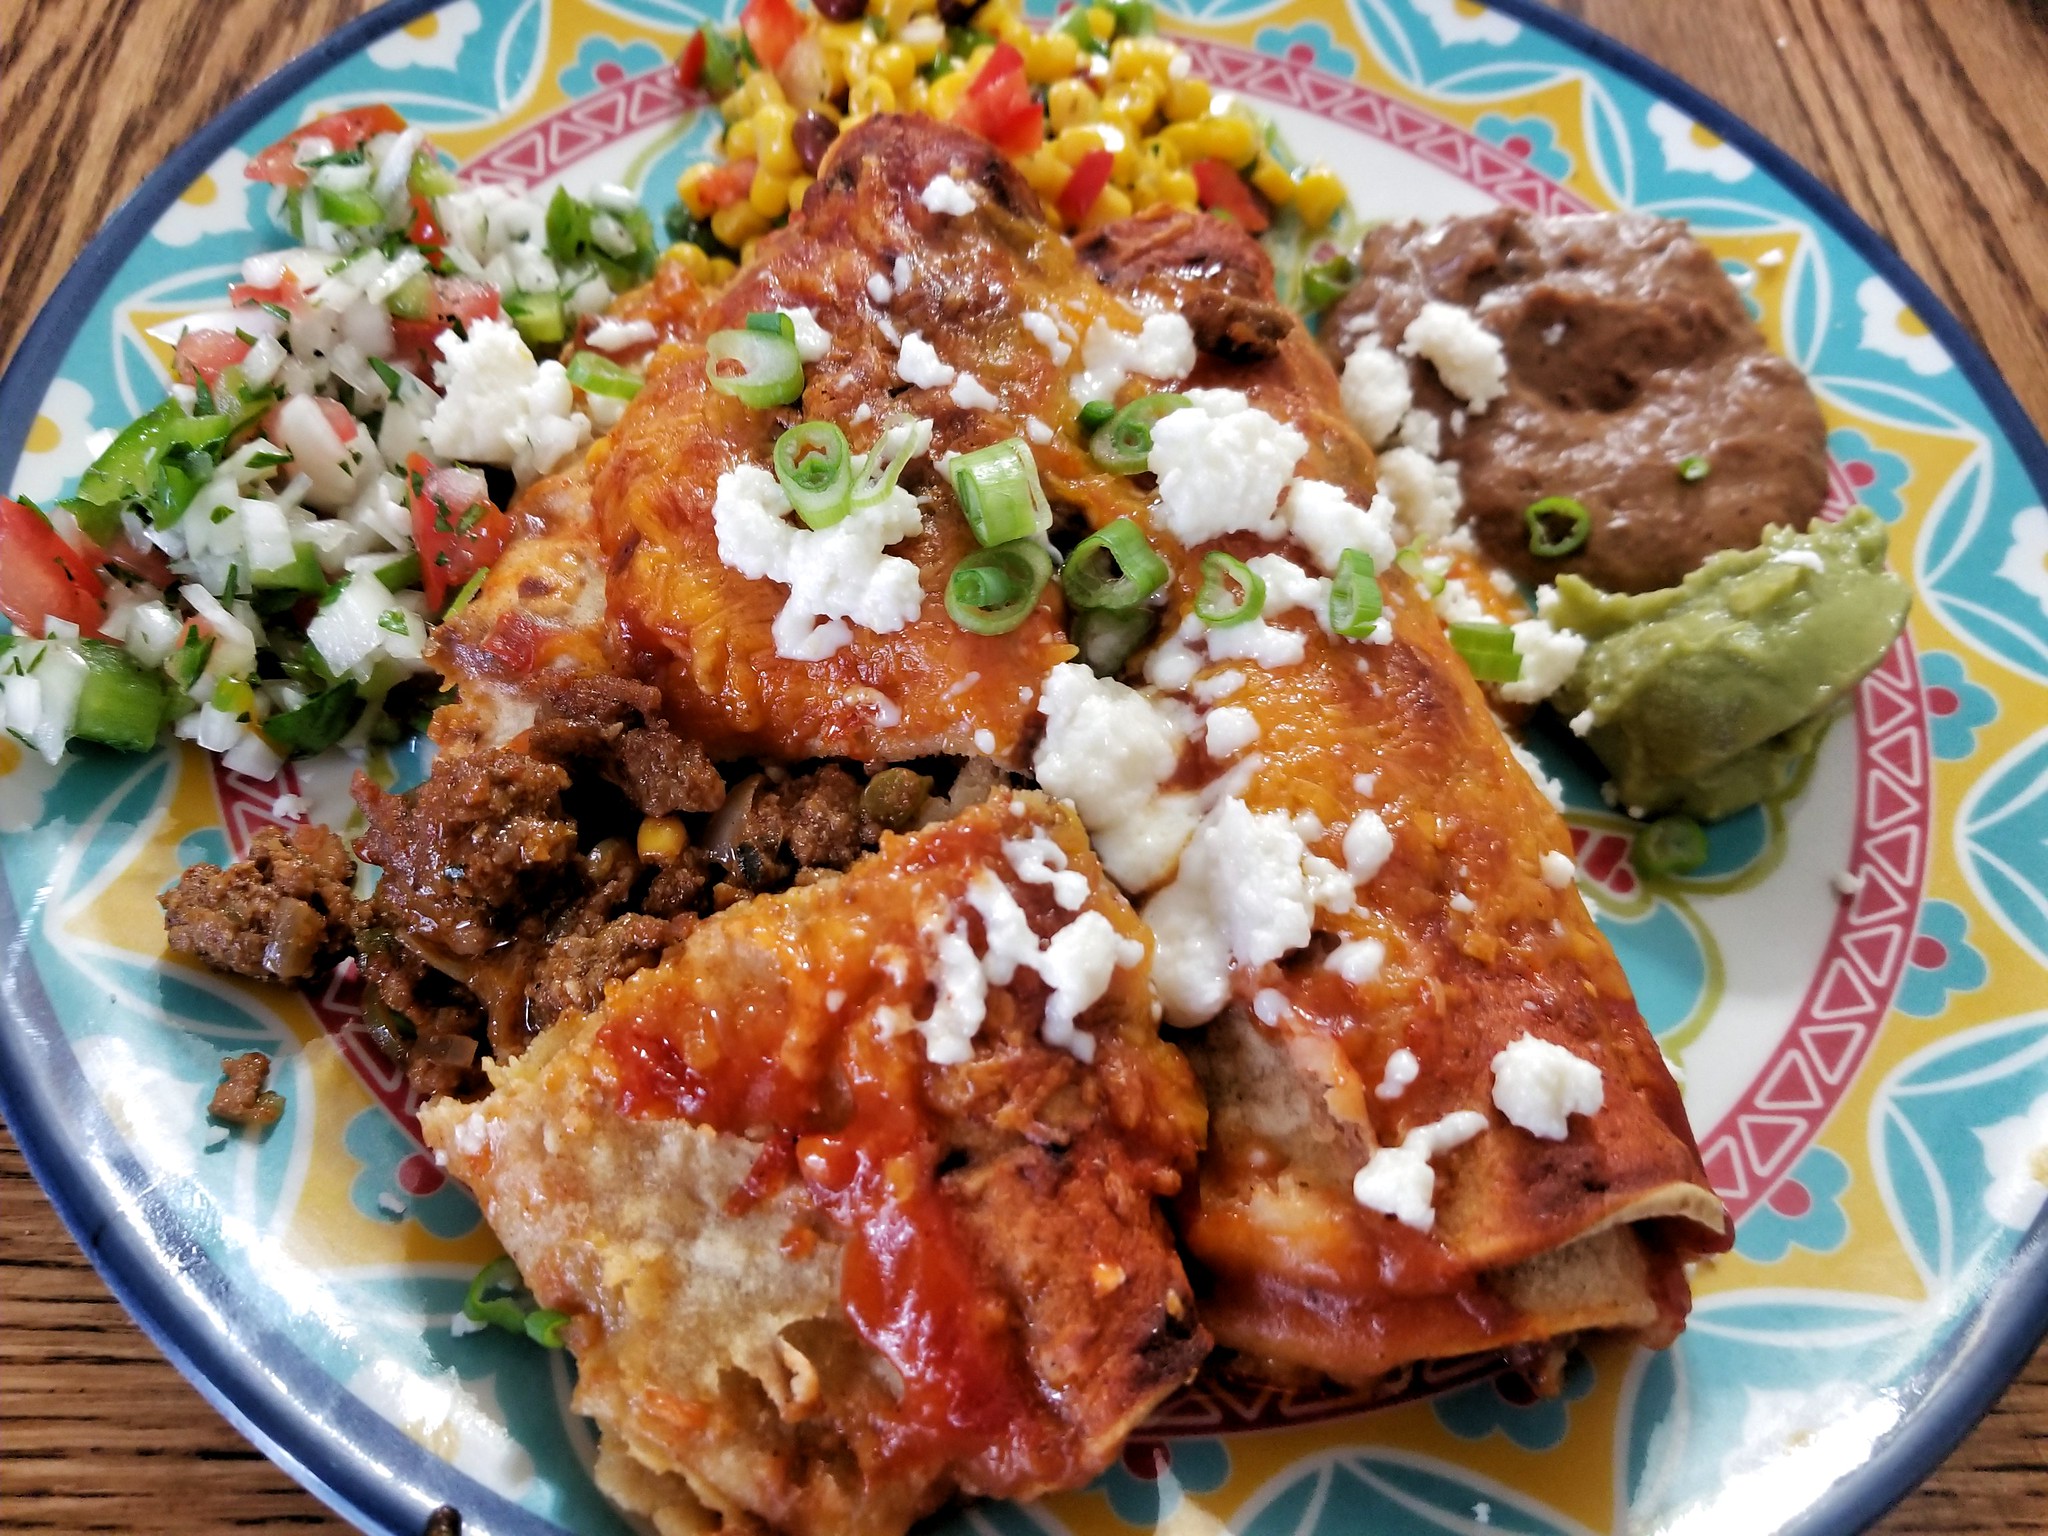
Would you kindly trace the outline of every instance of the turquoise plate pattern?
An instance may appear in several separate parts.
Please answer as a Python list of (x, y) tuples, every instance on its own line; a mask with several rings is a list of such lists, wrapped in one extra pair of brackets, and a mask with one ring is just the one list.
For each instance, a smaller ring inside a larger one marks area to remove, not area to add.
[[(1737, 280), (1767, 336), (1810, 375), (1829, 422), (1832, 514), (1861, 502), (1885, 519), (1916, 600), (1910, 627), (1792, 792), (1713, 829), (1709, 863), (1681, 879), (1635, 870), (1632, 825), (1600, 802), (1597, 772), (1564, 737), (1535, 743), (1565, 790), (1583, 890), (1676, 1063), (1712, 1179), (1739, 1219), (1735, 1253), (1699, 1272), (1691, 1327), (1666, 1353), (1598, 1345), (1574, 1358), (1558, 1399), (1529, 1405), (1480, 1380), (1426, 1379), (1411, 1399), (1367, 1414), (1343, 1398), (1205, 1384), (1180, 1395), (1090, 1487), (1027, 1507), (971, 1507), (940, 1522), (949, 1536), (1328, 1535), (1846, 1533), (1864, 1526), (1964, 1435), (2048, 1323), (2048, 451), (1982, 356), (1900, 260), (1782, 153), (1679, 82), (1526, 0), (1166, 0), (1203, 74), (1273, 116), (1296, 152), (1339, 169), (1363, 218), (1434, 217), (1507, 203), (1547, 213), (1633, 207), (1688, 219)], [(317, 817), (343, 814), (347, 765), (305, 764), (258, 785), (182, 752), (43, 765), (0, 738), (0, 1107), (73, 1232), (139, 1320), (214, 1403), (288, 1470), (365, 1530), (414, 1533), (436, 1505), (457, 1505), (471, 1534), (625, 1531), (588, 1480), (594, 1446), (563, 1357), (457, 1325), (464, 1283), (496, 1251), (472, 1204), (422, 1152), (406, 1091), (366, 1040), (350, 980), (291, 995), (245, 986), (166, 959), (154, 896), (189, 861), (227, 859), (301, 795)], [(627, 183), (658, 213), (717, 125), (666, 67), (711, 0), (399, 0), (337, 33), (202, 130), (121, 209), (53, 296), (0, 387), (0, 484), (39, 499), (65, 493), (91, 457), (86, 441), (159, 397), (167, 359), (146, 331), (212, 300), (246, 255), (284, 241), (241, 173), (250, 154), (315, 113), (389, 100), (487, 180)], [(202, 1112), (221, 1054), (270, 1051), (290, 1109), (268, 1138), (217, 1143)]]

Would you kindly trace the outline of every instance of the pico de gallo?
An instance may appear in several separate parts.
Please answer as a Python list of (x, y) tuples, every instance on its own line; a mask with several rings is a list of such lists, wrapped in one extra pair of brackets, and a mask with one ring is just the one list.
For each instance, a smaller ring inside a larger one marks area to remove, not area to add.
[(556, 467), (618, 418), (638, 379), (600, 354), (558, 359), (566, 343), (604, 350), (602, 310), (653, 272), (658, 251), (650, 218), (622, 187), (540, 198), (499, 186), (466, 184), (423, 132), (386, 105), (339, 111), (297, 128), (248, 162), (247, 176), (270, 187), (272, 214), (298, 244), (249, 259), (219, 309), (185, 316), (151, 333), (173, 350), (168, 397), (106, 439), (72, 494), (49, 506), (0, 498), (0, 608), (13, 632), (0, 635), (0, 725), (53, 763), (76, 741), (146, 751), (170, 731), (262, 780), (291, 756), (397, 738), (431, 705), (435, 685), (423, 658), (429, 625), (469, 601), (512, 533), (505, 506), (517, 486)]

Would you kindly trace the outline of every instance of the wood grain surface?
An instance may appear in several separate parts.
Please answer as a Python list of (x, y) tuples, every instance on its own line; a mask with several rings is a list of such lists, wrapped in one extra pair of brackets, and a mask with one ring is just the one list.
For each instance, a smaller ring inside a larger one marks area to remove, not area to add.
[[(1982, 341), (2037, 423), (2048, 414), (2048, 2), (2030, 0), (1566, 0), (1562, 6), (1654, 58), (1734, 108), (1831, 184), (1898, 247)], [(0, 1528), (16, 1531), (197, 1533), (346, 1530), (224, 1423), (153, 1349), (91, 1272), (0, 1131)], [(368, 4), (349, 0), (4, 0), (0, 23), (0, 359), (11, 358), (32, 315), (105, 217), (178, 142), (251, 85)], [(1877, 1528), (1886, 1535), (2048, 1532), (2048, 1350), (1944, 1466)]]

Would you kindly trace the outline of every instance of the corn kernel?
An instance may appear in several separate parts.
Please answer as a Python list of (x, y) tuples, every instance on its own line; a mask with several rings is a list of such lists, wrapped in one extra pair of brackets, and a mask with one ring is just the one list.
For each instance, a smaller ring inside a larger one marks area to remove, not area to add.
[(1116, 20), (1113, 11), (1104, 6), (1098, 6), (1091, 4), (1086, 13), (1086, 23), (1090, 31), (1097, 41), (1104, 44), (1110, 43), (1116, 31)]
[(1033, 84), (1053, 86), (1068, 79), (1073, 73), (1079, 59), (1079, 45), (1071, 34), (1059, 30), (1032, 37), (1021, 49), (1025, 59), (1027, 76)]
[(1159, 90), (1148, 81), (1128, 81), (1113, 85), (1103, 94), (1103, 115), (1117, 118), (1129, 124), (1135, 132), (1142, 134), (1151, 123), (1158, 110)]
[(730, 258), (714, 257), (710, 261), (710, 279), (715, 286), (730, 282), (737, 274), (737, 265)]
[(787, 212), (789, 181), (788, 176), (772, 172), (764, 162), (757, 168), (750, 187), (748, 201), (765, 221), (772, 221)]
[(1286, 207), (1294, 198), (1295, 184), (1292, 174), (1270, 155), (1261, 153), (1248, 179), (1253, 187), (1277, 207)]
[(1084, 157), (1106, 147), (1103, 134), (1096, 127), (1076, 126), (1060, 131), (1052, 142), (1052, 151), (1069, 166), (1077, 166)]
[(754, 131), (755, 151), (762, 168), (785, 178), (800, 172), (802, 163), (793, 141), (793, 130), (796, 114), (790, 106), (782, 103), (771, 103), (763, 106), (751, 121)]
[(756, 261), (761, 237), (757, 236), (746, 241), (739, 250), (739, 265), (744, 266), (752, 266)]
[(1112, 185), (1104, 188), (1080, 224), (1080, 228), (1085, 230), (1128, 217), (1133, 210), (1130, 197), (1124, 190)]
[(914, 79), (901, 104), (903, 110), (915, 115), (929, 115), (928, 110), (929, 86), (923, 77)]
[(1165, 82), (1174, 46), (1162, 37), (1128, 37), (1119, 39), (1112, 44), (1110, 54), (1112, 77), (1120, 81), (1153, 80), (1161, 85)]
[(722, 142), (723, 153), (730, 160), (750, 158), (756, 154), (757, 142), (757, 130), (753, 118), (747, 118), (731, 124), (726, 130)]
[(788, 206), (792, 213), (800, 207), (804, 195), (816, 179), (809, 175), (799, 174), (790, 180), (787, 196)]
[(1155, 135), (1146, 138), (1138, 145), (1139, 153), (1144, 164), (1161, 172), (1177, 171), (1183, 168), (1182, 156), (1170, 141)]
[(1041, 198), (1049, 202), (1055, 200), (1064, 189), (1072, 174), (1072, 168), (1048, 146), (1036, 151), (1020, 163), (1020, 169), (1028, 182)]
[(1164, 98), (1164, 112), (1169, 121), (1177, 123), (1191, 121), (1207, 115), (1211, 100), (1211, 91), (1206, 81), (1191, 77), (1169, 81)]
[(994, 44), (982, 43), (972, 50), (963, 63), (962, 72), (971, 79), (974, 75), (978, 74), (994, 55)]
[(925, 110), (933, 117), (949, 120), (970, 82), (969, 72), (962, 70), (954, 70), (928, 85)]
[(884, 44), (874, 51), (871, 68), (900, 93), (907, 89), (917, 70), (917, 61), (909, 48), (899, 41)]
[(657, 818), (643, 818), (638, 829), (636, 843), (638, 856), (644, 860), (665, 861), (675, 859), (688, 845), (688, 834), (679, 816), (670, 815)]
[(1199, 125), (1204, 131), (1210, 154), (1235, 168), (1245, 167), (1255, 159), (1261, 147), (1261, 136), (1253, 124), (1240, 117), (1211, 115)]
[(673, 260), (696, 282), (701, 286), (709, 277), (709, 257), (703, 249), (695, 244), (685, 243), (670, 247), (666, 255)]
[(678, 177), (677, 190), (678, 198), (694, 218), (707, 219), (714, 210), (703, 192), (703, 183), (713, 169), (712, 162), (705, 161), (692, 164)]
[(1161, 186), (1164, 199), (1175, 207), (1193, 209), (1198, 205), (1198, 185), (1193, 175), (1185, 170), (1176, 170), (1161, 176)]
[(1093, 121), (1099, 111), (1099, 98), (1085, 80), (1065, 79), (1052, 83), (1048, 90), (1048, 117), (1050, 129), (1056, 134), (1068, 128)]
[(747, 241), (767, 231), (770, 222), (755, 207), (750, 198), (720, 209), (711, 216), (712, 230), (722, 244), (735, 249), (742, 247)]
[(848, 113), (849, 117), (862, 117), (872, 114), (886, 114), (896, 110), (896, 98), (893, 88), (879, 74), (871, 74), (854, 83), (849, 94)]
[(1345, 189), (1340, 179), (1328, 167), (1317, 166), (1300, 177), (1296, 183), (1294, 205), (1309, 230), (1317, 230), (1326, 225), (1344, 203)]

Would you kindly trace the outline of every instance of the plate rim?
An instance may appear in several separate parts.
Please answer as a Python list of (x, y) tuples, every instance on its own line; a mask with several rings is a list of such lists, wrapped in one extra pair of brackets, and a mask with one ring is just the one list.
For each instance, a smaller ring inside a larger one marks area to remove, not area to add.
[[(29, 1074), (0, 1070), (0, 1109), (36, 1181), (81, 1250), (139, 1327), (204, 1398), (274, 1463), (348, 1521), (399, 1533), (419, 1517), (419, 1488), (399, 1489), (385, 1469), (347, 1464), (301, 1403), (272, 1424), (254, 1417), (268, 1393), (198, 1329), (190, 1307), (168, 1293), (165, 1274), (82, 1164), (65, 1157), (51, 1119), (28, 1101)], [(1780, 1532), (1780, 1536), (1849, 1536), (1866, 1528), (1933, 1472), (1976, 1426), (2048, 1334), (2048, 1212), (2042, 1213), (1993, 1283), (1952, 1324), (1943, 1349), (1908, 1382), (1912, 1405), (1865, 1459)], [(0, 379), (0, 477), (12, 472), (27, 438), (30, 406), (39, 403), (77, 327), (163, 211), (245, 129), (318, 74), (444, 1), (388, 0), (318, 40), (219, 111), (164, 158), (116, 208), (44, 301)], [(1920, 317), (1988, 411), (2033, 486), (2048, 500), (2048, 443), (1982, 347), (1897, 250), (1817, 175), (1731, 108), (1588, 23), (1531, 0), (1482, 0), (1483, 4), (1550, 37), (1682, 110), (1743, 153), (1849, 245)], [(16, 921), (15, 896), (0, 878), (0, 930), (8, 934), (0, 970), (29, 982), (0, 990), (0, 1064), (40, 1034), (32, 1012), (55, 1018)], [(447, 1476), (464, 1483), (465, 1516), (478, 1532), (551, 1527), (444, 1463)], [(200, 1258), (184, 1274), (219, 1275), (213, 1260)]]

